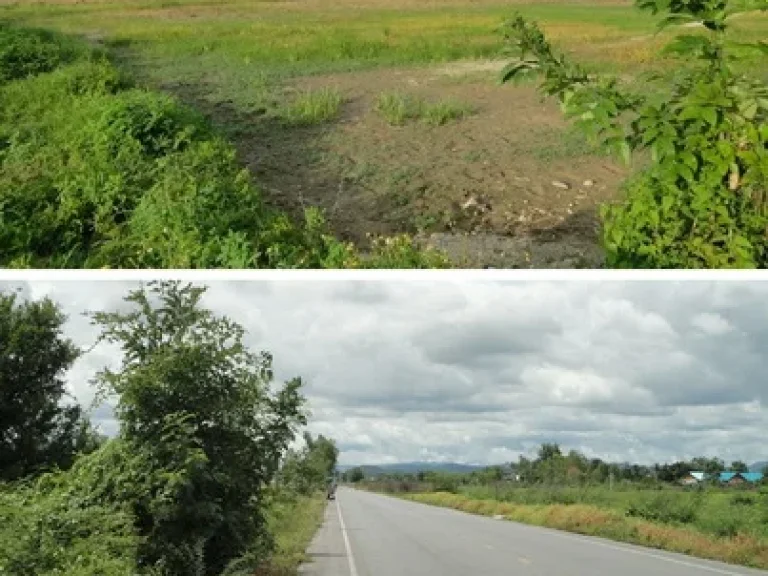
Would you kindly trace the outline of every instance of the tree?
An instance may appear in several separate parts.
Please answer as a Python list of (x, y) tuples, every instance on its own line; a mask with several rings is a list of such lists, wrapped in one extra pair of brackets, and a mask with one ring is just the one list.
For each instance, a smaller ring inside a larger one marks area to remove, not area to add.
[(702, 470), (708, 477), (715, 476), (726, 469), (723, 459), (715, 458), (699, 457), (693, 459), (691, 462), (691, 470)]
[(306, 422), (298, 378), (276, 389), (273, 384), (272, 356), (266, 352), (257, 354), (248, 350), (243, 342), (244, 328), (225, 317), (218, 317), (199, 305), (205, 289), (175, 282), (152, 282), (125, 297), (132, 310), (94, 313), (91, 318), (103, 329), (100, 340), (119, 345), (124, 355), (120, 370), (103, 369), (96, 378), (101, 396), (116, 396), (115, 413), (120, 422), (119, 438), (102, 457), (106, 464), (93, 461), (94, 468), (125, 470), (105, 486), (96, 485), (86, 492), (130, 503), (143, 540), (139, 565), (159, 567), (163, 574), (189, 576), (216, 575), (255, 542), (267, 542), (264, 512), (264, 489), (272, 481), (281, 458), (300, 425)]
[(314, 439), (310, 432), (304, 432), (304, 447), (299, 451), (290, 450), (285, 457), (280, 473), (280, 481), (298, 493), (307, 495), (318, 489), (324, 488), (329, 478), (335, 475), (336, 464), (339, 453), (334, 441), (321, 435)]
[(350, 482), (355, 483), (362, 481), (365, 477), (362, 467), (356, 467), (348, 470), (348, 477)]
[(741, 473), (750, 471), (748, 465), (742, 461), (736, 460), (731, 463), (730, 469), (731, 471)]
[(0, 294), (0, 479), (11, 480), (52, 468), (69, 468), (78, 453), (93, 450), (97, 444), (94, 432), (83, 416), (80, 406), (74, 403), (62, 404), (67, 397), (64, 375), (81, 353), (71, 341), (63, 336), (62, 327), (66, 319), (56, 304), (49, 299), (19, 302), (16, 294)]
[(543, 443), (539, 449), (538, 454), (538, 459), (541, 461), (546, 461), (558, 458), (562, 456), (562, 454), (559, 445), (555, 443)]

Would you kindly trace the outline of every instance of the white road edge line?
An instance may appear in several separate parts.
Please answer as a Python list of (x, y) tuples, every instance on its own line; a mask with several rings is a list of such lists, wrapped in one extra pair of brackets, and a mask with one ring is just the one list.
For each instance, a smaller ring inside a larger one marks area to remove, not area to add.
[(667, 556), (646, 551), (608, 543), (593, 539), (587, 536), (575, 535), (563, 532), (557, 530), (549, 529), (554, 534), (560, 537), (587, 543), (615, 550), (638, 555), (650, 557), (660, 560), (727, 576), (745, 576), (746, 572), (735, 572), (718, 568), (701, 563), (691, 562), (678, 559)]
[(351, 547), (342, 514), (338, 498), (338, 495), (335, 501), (339, 520), (346, 551), (348, 561), (350, 576), (358, 576)]

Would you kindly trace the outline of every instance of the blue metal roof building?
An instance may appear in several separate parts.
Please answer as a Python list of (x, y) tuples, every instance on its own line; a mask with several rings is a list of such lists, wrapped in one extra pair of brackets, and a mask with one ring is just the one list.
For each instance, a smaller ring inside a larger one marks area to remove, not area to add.
[(722, 483), (727, 483), (737, 477), (738, 477), (749, 483), (754, 484), (761, 482), (765, 475), (761, 472), (721, 472), (712, 476), (707, 475), (705, 472), (699, 471), (692, 471), (689, 475), (693, 480), (683, 482), (688, 484), (701, 482), (706, 480), (709, 478), (716, 480)]
[(740, 473), (740, 476), (749, 482), (754, 483), (760, 482), (764, 476), (762, 472), (747, 472), (743, 473)]

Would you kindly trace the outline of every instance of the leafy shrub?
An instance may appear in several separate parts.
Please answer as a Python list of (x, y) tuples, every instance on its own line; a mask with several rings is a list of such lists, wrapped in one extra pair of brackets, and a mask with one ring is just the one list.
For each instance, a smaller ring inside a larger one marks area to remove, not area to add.
[(143, 154), (150, 158), (158, 158), (182, 151), (193, 142), (210, 139), (211, 134), (202, 117), (186, 106), (182, 106), (169, 96), (138, 90), (129, 90), (121, 93), (113, 98), (105, 98), (92, 127), (94, 134), (99, 134), (99, 139), (94, 143), (105, 147), (108, 153), (118, 155), (123, 148), (135, 142), (139, 145)]
[(768, 55), (768, 43), (746, 44), (730, 41), (726, 36), (728, 17), (760, 6), (716, 0), (686, 3), (657, 0), (636, 0), (637, 7), (654, 13), (667, 12), (662, 26), (679, 22), (702, 23), (707, 35), (680, 34), (665, 53), (684, 59), (673, 76), (648, 76), (644, 93), (631, 93), (621, 88), (615, 79), (599, 78), (554, 52), (537, 26), (518, 16), (507, 25), (507, 38), (518, 59), (504, 70), (503, 81), (540, 71), (546, 77), (540, 89), (550, 95), (557, 95), (566, 114), (576, 120), (595, 139), (629, 161), (633, 152), (650, 151), (652, 164), (634, 177), (626, 188), (626, 201), (602, 207), (603, 241), (610, 267), (677, 268), (764, 267), (768, 265), (768, 242), (765, 232), (768, 222), (768, 85), (736, 71), (733, 61)]
[(85, 57), (88, 53), (82, 44), (50, 31), (45, 30), (16, 28), (0, 22), (0, 85), (10, 81), (51, 71), (63, 64)]
[[(62, 490), (41, 490), (34, 485), (16, 486), (0, 491), (0, 573), (12, 576), (59, 576), (63, 574), (75, 576), (92, 576), (96, 574), (112, 576), (134, 576), (138, 574), (135, 559), (140, 540), (134, 530), (132, 514), (123, 509), (107, 506), (83, 506)], [(69, 473), (61, 473), (56, 481), (62, 481)]]
[(696, 520), (701, 497), (697, 495), (686, 498), (681, 494), (660, 493), (656, 496), (640, 501), (630, 503), (626, 511), (627, 516), (641, 518), (654, 522), (691, 524)]
[(734, 515), (730, 515), (726, 513), (716, 514), (704, 515), (697, 519), (696, 524), (698, 528), (705, 532), (710, 533), (722, 538), (731, 538), (735, 536), (741, 531), (742, 523), (739, 518)]
[[(34, 32), (31, 37), (59, 46), (61, 58), (36, 70), (58, 69), (0, 86), (0, 267), (104, 268), (117, 267), (252, 268), (428, 267), (448, 265), (433, 253), (423, 254), (411, 240), (398, 238), (375, 247), (372, 256), (360, 256), (352, 246), (334, 239), (320, 211), (309, 209), (304, 222), (295, 222), (264, 204), (261, 192), (237, 162), (234, 147), (220, 138), (201, 115), (166, 95), (131, 88), (131, 81), (109, 63), (68, 38)], [(27, 32), (3, 28), (9, 39)], [(320, 96), (319, 103), (332, 103), (331, 92)], [(309, 106), (311, 114), (331, 108)]]
[[(0, 153), (0, 200), (5, 212), (0, 231), (0, 264), (48, 267), (280, 267), (291, 266), (322, 267), (328, 258), (333, 263), (344, 260), (351, 249), (333, 240), (324, 229), (324, 221), (318, 216), (306, 230), (265, 207), (260, 193), (237, 163), (233, 147), (214, 135), (198, 115), (166, 96), (135, 90), (110, 93), (121, 81), (105, 63), (71, 67), (7, 87), (0, 96), (8, 104), (0, 112), (0, 131), (6, 142)], [(71, 92), (92, 91), (86, 99)]]
[(743, 493), (735, 493), (731, 498), (729, 503), (733, 506), (750, 506), (755, 505), (756, 501), (751, 495)]

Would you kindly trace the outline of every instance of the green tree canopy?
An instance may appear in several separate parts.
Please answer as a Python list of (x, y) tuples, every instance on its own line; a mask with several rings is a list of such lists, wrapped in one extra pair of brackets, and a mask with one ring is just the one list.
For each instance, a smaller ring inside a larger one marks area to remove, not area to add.
[(730, 470), (734, 472), (748, 472), (749, 468), (747, 464), (742, 461), (736, 460), (731, 463)]
[[(205, 289), (175, 282), (154, 282), (126, 296), (130, 311), (93, 313), (94, 322), (102, 328), (101, 340), (119, 345), (124, 357), (120, 370), (103, 370), (96, 378), (102, 395), (116, 397), (116, 414), (121, 424), (119, 441), (131, 457), (122, 481), (125, 492), (111, 489), (111, 496), (131, 500), (145, 543), (140, 551), (142, 565), (161, 566), (164, 574), (198, 576), (220, 574), (230, 562), (260, 538), (266, 538), (263, 489), (273, 480), (280, 460), (300, 425), (307, 423), (298, 378), (276, 389), (273, 384), (272, 356), (268, 353), (253, 353), (244, 345), (244, 328), (226, 317), (218, 317), (200, 305)], [(120, 451), (115, 447), (110, 468), (119, 468)]]
[(65, 373), (81, 353), (71, 341), (63, 336), (62, 327), (66, 319), (56, 304), (48, 299), (37, 301), (20, 301), (15, 293), (0, 294), (0, 479), (12, 480), (50, 468), (68, 468), (78, 452), (95, 448), (95, 438), (78, 405), (73, 402), (66, 404)]

